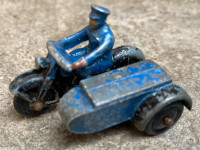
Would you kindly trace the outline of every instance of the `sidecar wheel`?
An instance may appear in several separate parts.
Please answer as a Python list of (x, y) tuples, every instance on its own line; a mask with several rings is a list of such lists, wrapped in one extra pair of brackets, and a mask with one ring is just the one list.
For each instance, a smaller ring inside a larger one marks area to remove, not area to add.
[(168, 105), (161, 110), (156, 113), (149, 122), (145, 130), (146, 133), (150, 135), (156, 135), (164, 132), (171, 128), (178, 120), (181, 116), (184, 108), (182, 103), (180, 102), (176, 102), (169, 105)]
[[(15, 95), (13, 102), (15, 110), (20, 114), (27, 117), (35, 117), (40, 115), (46, 112), (49, 108), (50, 107), (43, 107), (43, 105), (42, 101), (39, 101), (39, 100), (32, 103), (29, 102), (20, 97), (16, 96)], [(51, 100), (55, 98), (55, 91), (54, 93), (53, 89), (50, 89), (47, 93), (44, 99), (45, 99), (45, 101)], [(26, 90), (26, 95), (27, 94), (31, 97), (36, 97), (38, 93), (38, 88), (35, 88), (31, 89), (27, 91)], [(37, 108), (37, 110), (32, 108), (34, 107), (32, 106), (36, 106)]]

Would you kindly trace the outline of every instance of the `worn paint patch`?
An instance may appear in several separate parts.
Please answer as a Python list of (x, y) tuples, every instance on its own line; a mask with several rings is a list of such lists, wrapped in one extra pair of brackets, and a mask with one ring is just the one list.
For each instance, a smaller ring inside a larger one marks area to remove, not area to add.
[(145, 61), (134, 64), (102, 74), (92, 78), (85, 80), (81, 81), (81, 85), (83, 89), (87, 94), (92, 102), (95, 106), (105, 105), (105, 104), (130, 95), (138, 94), (138, 92), (146, 89), (151, 88), (159, 84), (162, 84), (171, 80), (168, 76), (164, 71), (163, 69), (162, 69), (154, 63), (150, 61)]

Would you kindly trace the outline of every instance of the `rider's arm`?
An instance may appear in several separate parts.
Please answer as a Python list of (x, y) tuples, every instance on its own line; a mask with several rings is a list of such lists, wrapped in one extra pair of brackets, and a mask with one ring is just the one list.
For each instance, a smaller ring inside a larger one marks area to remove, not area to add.
[(108, 33), (105, 37), (105, 39), (104, 39), (102, 44), (101, 44), (91, 52), (87, 55), (85, 57), (86, 62), (87, 60), (88, 65), (90, 65), (100, 58), (109, 51), (111, 50), (109, 49), (112, 49), (114, 41), (112, 40), (114, 40), (113, 36), (112, 36), (109, 34)]
[(111, 49), (112, 49), (113, 43), (114, 43), (114, 39), (112, 35), (107, 34), (102, 44), (96, 48), (90, 53), (84, 57), (80, 58), (79, 60), (72, 64), (72, 69), (78, 69), (89, 66), (90, 65), (94, 62), (100, 58), (105, 54)]
[(86, 30), (87, 27), (85, 27), (85, 28), (74, 34), (67, 37), (65, 37), (58, 41), (60, 46), (61, 46), (65, 49), (69, 49), (72, 48), (77, 45), (87, 40), (88, 40), (87, 31), (86, 32), (87, 28)]

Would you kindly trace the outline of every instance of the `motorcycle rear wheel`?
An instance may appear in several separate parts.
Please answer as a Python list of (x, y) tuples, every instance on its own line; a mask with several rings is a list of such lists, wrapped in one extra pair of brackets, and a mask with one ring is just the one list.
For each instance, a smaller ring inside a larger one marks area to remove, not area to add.
[(143, 53), (139, 48), (132, 46), (119, 46), (121, 47), (114, 48), (113, 51), (113, 60), (114, 64), (111, 68), (111, 70), (114, 69), (129, 65), (130, 64), (131, 64), (141, 61), (145, 60), (145, 57)]
[[(38, 100), (31, 103), (32, 102), (29, 102), (22, 98), (17, 96), (14, 97), (13, 102), (15, 110), (20, 114), (26, 117), (35, 117), (45, 113), (49, 108), (48, 106), (44, 107), (43, 107), (39, 110), (37, 110), (37, 111), (33, 109), (33, 104), (36, 102), (44, 103), (42, 102), (46, 101), (50, 101), (54, 99), (55, 99), (55, 91), (52, 89), (50, 89), (46, 94), (43, 100), (42, 101)], [(28, 90), (27, 92), (26, 90), (26, 94), (27, 94), (31, 97), (33, 98), (37, 96), (38, 92), (38, 86), (37, 88), (33, 88)]]

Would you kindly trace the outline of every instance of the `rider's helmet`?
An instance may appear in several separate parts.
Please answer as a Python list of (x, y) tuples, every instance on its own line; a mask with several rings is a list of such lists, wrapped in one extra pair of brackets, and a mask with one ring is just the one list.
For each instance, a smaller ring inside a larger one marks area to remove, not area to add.
[(91, 12), (89, 16), (90, 18), (96, 21), (101, 22), (105, 22), (108, 15), (110, 15), (110, 13), (109, 9), (105, 8), (101, 6), (95, 5), (91, 5)]

